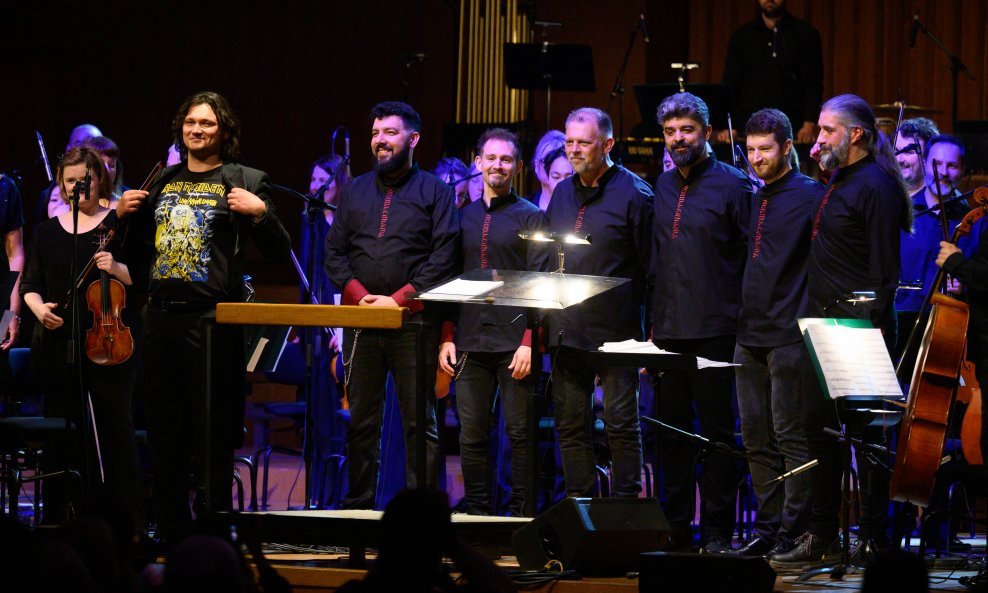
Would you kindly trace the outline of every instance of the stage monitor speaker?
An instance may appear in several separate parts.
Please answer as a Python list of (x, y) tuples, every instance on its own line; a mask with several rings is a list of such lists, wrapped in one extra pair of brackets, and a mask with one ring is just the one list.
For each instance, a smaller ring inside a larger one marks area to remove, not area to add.
[(537, 517), (512, 535), (512, 545), (521, 568), (528, 570), (540, 570), (551, 560), (558, 560), (566, 570), (573, 569), (585, 575), (598, 576), (622, 575), (637, 568), (641, 553), (656, 550), (665, 543), (670, 528), (656, 498), (566, 498)]
[(639, 593), (674, 593), (723, 592), (772, 593), (776, 579), (776, 573), (764, 558), (733, 556), (718, 554), (698, 554), (651, 552), (641, 554), (639, 573)]

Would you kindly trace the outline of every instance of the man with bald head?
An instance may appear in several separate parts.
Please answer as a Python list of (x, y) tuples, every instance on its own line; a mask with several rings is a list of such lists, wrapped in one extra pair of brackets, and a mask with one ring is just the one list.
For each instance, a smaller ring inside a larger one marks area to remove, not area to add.
[(86, 140), (90, 138), (103, 136), (103, 133), (95, 125), (84, 123), (74, 128), (71, 133), (65, 150), (67, 151), (80, 145)]
[(593, 108), (581, 108), (570, 113), (565, 124), (565, 150), (575, 175), (557, 184), (547, 211), (551, 231), (562, 234), (590, 234), (591, 245), (567, 245), (565, 266), (567, 273), (627, 278), (627, 283), (548, 316), (547, 342), (555, 354), (552, 376), (555, 417), (567, 494), (571, 496), (592, 496), (595, 490), (595, 460), (592, 441), (595, 377), (599, 377), (603, 390), (604, 420), (612, 457), (611, 496), (637, 497), (641, 489), (642, 450), (638, 408), (639, 377), (637, 368), (595, 368), (585, 365), (580, 351), (595, 350), (605, 342), (644, 339), (643, 314), (651, 251), (650, 244), (653, 215), (653, 192), (641, 178), (611, 160), (610, 153), (614, 146), (612, 121), (606, 112)]

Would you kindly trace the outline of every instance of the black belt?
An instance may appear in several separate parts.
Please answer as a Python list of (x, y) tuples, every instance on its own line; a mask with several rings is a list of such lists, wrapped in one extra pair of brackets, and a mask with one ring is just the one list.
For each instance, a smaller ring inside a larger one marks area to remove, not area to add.
[(149, 307), (161, 312), (174, 313), (197, 312), (203, 312), (215, 308), (216, 304), (209, 302), (194, 302), (170, 300), (166, 300), (153, 297), (149, 297), (148, 302)]

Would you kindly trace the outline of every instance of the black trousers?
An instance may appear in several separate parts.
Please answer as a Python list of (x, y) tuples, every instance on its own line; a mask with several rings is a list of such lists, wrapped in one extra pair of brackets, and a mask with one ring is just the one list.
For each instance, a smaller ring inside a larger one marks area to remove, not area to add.
[[(657, 415), (663, 422), (690, 432), (695, 432), (695, 423), (699, 422), (700, 434), (714, 441), (734, 445), (736, 421), (732, 403), (734, 376), (733, 368), (712, 368), (695, 372), (675, 371), (665, 372), (658, 382)], [(673, 532), (682, 538), (689, 534), (695, 490), (691, 478), (697, 457), (697, 448), (691, 440), (667, 431), (660, 431), (660, 460), (666, 503), (666, 514)], [(703, 464), (703, 485), (700, 491), (706, 496), (704, 521), (707, 541), (712, 538), (730, 540), (736, 521), (736, 500), (739, 476), (737, 462), (730, 456), (710, 451)], [(722, 336), (706, 339), (657, 341), (659, 347), (674, 352), (699, 356), (717, 361), (732, 361), (734, 356), (735, 336)]]
[[(132, 401), (137, 368), (132, 364), (113, 366), (98, 366), (84, 358), (82, 366), (83, 393), (79, 392), (78, 375), (73, 367), (60, 358), (51, 361), (43, 375), (45, 387), (45, 415), (69, 418), (78, 429), (71, 435), (65, 435), (46, 450), (45, 461), (46, 471), (78, 469), (84, 480), (87, 492), (97, 495), (107, 494), (121, 498), (126, 502), (134, 516), (135, 527), (143, 528), (143, 497), (132, 414)], [(66, 480), (52, 479), (43, 484), (45, 504), (44, 523), (57, 524), (66, 518), (64, 511), (70, 485)], [(92, 403), (92, 416), (84, 409), (86, 393)]]
[[(166, 540), (177, 541), (191, 530), (192, 517), (189, 501), (189, 489), (192, 484), (200, 496), (208, 490), (209, 506), (198, 506), (197, 510), (227, 510), (231, 509), (232, 459), (234, 449), (242, 444), (245, 388), (245, 346), (242, 326), (214, 325), (209, 375), (211, 379), (210, 405), (207, 411), (206, 390), (206, 325), (215, 322), (215, 309), (166, 313), (149, 305), (145, 310), (143, 372), (145, 382), (147, 424), (153, 476), (153, 503), (160, 532)], [(204, 481), (208, 466), (209, 484)]]
[[(811, 487), (809, 532), (826, 540), (836, 539), (839, 529), (839, 515), (841, 503), (844, 465), (842, 447), (836, 438), (826, 433), (824, 429), (840, 430), (840, 402), (828, 399), (823, 393), (807, 351), (803, 364), (803, 378), (801, 382), (807, 390), (804, 397), (806, 434), (809, 447), (809, 457), (818, 459), (819, 465), (806, 474)], [(858, 535), (861, 540), (872, 539), (882, 544), (888, 539), (888, 515), (890, 472), (875, 461), (878, 455), (865, 449), (853, 447), (860, 485), (861, 512)], [(886, 439), (880, 427), (862, 428), (848, 425), (848, 434), (867, 443), (886, 445)], [(888, 459), (877, 459), (887, 463)]]
[(350, 423), (347, 434), (348, 491), (341, 506), (348, 509), (370, 509), (375, 507), (381, 455), (381, 432), (387, 376), (391, 372), (396, 387), (406, 447), (406, 484), (409, 488), (422, 487), (434, 490), (438, 485), (439, 459), (439, 446), (434, 385), (438, 354), (438, 328), (431, 323), (424, 326), (426, 345), (424, 355), (426, 379), (431, 387), (426, 395), (426, 423), (424, 427), (426, 442), (426, 484), (416, 485), (415, 442), (418, 428), (416, 420), (417, 379), (415, 358), (416, 350), (415, 329), (382, 330), (344, 330), (344, 357), (350, 364), (347, 390), (350, 407)]

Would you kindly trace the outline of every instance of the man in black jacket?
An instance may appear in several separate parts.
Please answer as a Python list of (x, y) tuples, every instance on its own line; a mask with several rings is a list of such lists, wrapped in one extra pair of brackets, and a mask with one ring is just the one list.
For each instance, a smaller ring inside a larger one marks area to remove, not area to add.
[[(233, 450), (242, 443), (245, 382), (244, 337), (241, 326), (217, 325), (213, 330), (210, 370), (202, 367), (206, 356), (206, 324), (214, 323), (216, 303), (243, 301), (244, 250), (249, 236), (267, 257), (287, 262), (291, 246), (288, 234), (274, 213), (266, 173), (239, 164), (240, 123), (224, 97), (214, 92), (201, 92), (188, 97), (177, 112), (171, 129), (184, 161), (164, 170), (148, 191), (127, 190), (117, 206), (118, 217), (130, 217), (124, 246), (147, 263), (130, 267), (136, 284), (147, 283), (149, 299), (145, 310), (142, 367), (146, 383), (148, 439), (151, 450), (156, 514), (161, 537), (171, 544), (182, 538), (191, 528), (188, 488), (190, 470), (196, 473), (199, 499), (200, 510), (227, 510), (231, 505), (230, 480)], [(206, 377), (212, 377), (210, 409), (206, 410)]]

